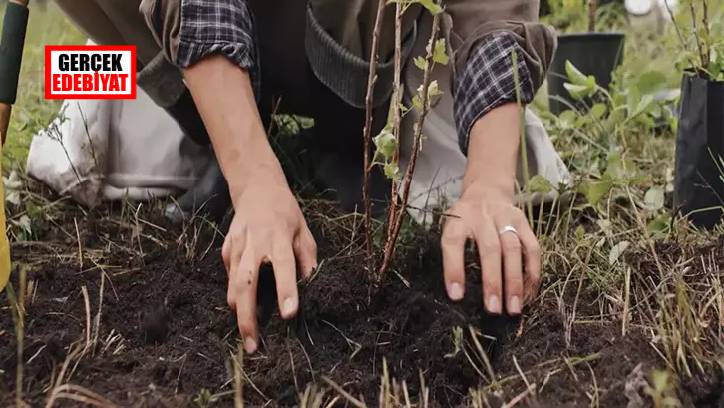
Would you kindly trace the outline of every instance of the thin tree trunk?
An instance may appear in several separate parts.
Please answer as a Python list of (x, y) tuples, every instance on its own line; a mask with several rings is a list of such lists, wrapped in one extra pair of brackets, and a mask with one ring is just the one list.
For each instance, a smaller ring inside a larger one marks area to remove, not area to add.
[(364, 147), (363, 190), (364, 220), (364, 225), (367, 265), (369, 274), (374, 274), (374, 261), (372, 243), (372, 223), (370, 190), (370, 175), (372, 168), (370, 154), (371, 140), (372, 138), (374, 89), (377, 78), (376, 74), (379, 56), (379, 41), (386, 2), (386, 0), (379, 0), (374, 29), (369, 61), (370, 67), (369, 66), (368, 84), (366, 98), (366, 109), (365, 124), (363, 136)]

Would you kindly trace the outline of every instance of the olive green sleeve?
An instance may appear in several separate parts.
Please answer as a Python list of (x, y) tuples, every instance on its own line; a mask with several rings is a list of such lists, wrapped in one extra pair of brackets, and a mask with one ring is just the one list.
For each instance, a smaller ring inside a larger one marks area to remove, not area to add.
[(511, 33), (524, 52), (525, 63), (530, 73), (533, 86), (537, 89), (541, 86), (544, 80), (556, 47), (556, 36), (552, 29), (539, 22), (539, 14), (540, 4), (539, 0), (449, 0), (444, 3), (446, 11), (452, 18), (453, 28), (451, 35), (451, 46), (454, 51), (455, 65), (456, 72), (463, 72), (471, 53), (477, 45), (492, 33), (503, 31)]

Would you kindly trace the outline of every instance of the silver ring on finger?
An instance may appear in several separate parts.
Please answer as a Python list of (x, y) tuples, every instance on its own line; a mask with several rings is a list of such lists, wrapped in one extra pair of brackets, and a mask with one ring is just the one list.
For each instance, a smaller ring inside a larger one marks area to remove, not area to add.
[(508, 226), (504, 226), (499, 232), (500, 237), (501, 236), (507, 233), (512, 233), (516, 235), (517, 238), (519, 235), (517, 229), (511, 225), (506, 225)]

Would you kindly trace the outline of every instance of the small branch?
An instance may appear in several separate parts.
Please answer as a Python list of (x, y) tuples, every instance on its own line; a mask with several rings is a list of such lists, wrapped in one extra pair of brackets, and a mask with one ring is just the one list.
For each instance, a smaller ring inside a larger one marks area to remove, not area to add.
[(704, 50), (704, 46), (701, 41), (699, 37), (699, 33), (697, 21), (697, 16), (695, 6), (693, 1), (689, 1), (692, 20), (692, 26), (694, 33), (694, 37), (698, 50), (701, 62), (701, 67), (703, 71), (707, 70), (708, 63), (706, 55)]
[(368, 82), (365, 106), (366, 104), (365, 123), (363, 138), (364, 145), (363, 174), (363, 194), (364, 216), (364, 225), (366, 252), (366, 256), (368, 265), (368, 273), (372, 274), (374, 269), (374, 262), (372, 244), (372, 232), (371, 228), (372, 220), (371, 210), (370, 185), (371, 162), (370, 153), (370, 149), (372, 136), (373, 114), (373, 103), (374, 89), (377, 78), (376, 72), (379, 55), (379, 39), (381, 32), (384, 8), (386, 4), (386, 0), (378, 0), (378, 5), (373, 34), (373, 38), (370, 52)]
[(705, 47), (705, 55), (704, 53), (705, 61), (704, 70), (708, 71), (710, 61), (711, 53), (711, 34), (709, 25), (708, 6), (708, 0), (702, 0), (702, 23), (704, 27), (705, 39), (704, 45)]
[[(401, 121), (402, 119), (401, 110), (403, 91), (401, 82), (402, 60), (401, 54), (402, 42), (402, 37), (401, 30), (403, 10), (401, 4), (397, 2), (396, 6), (395, 23), (395, 40), (394, 63), (394, 76), (392, 106), (393, 134), (397, 142), (395, 152), (393, 158), (393, 163), (399, 163), (399, 150), (401, 138)], [(398, 205), (397, 196), (399, 188), (399, 184), (397, 179), (393, 179), (391, 185), (391, 202), (388, 211), (388, 219), (386, 236), (389, 237), (392, 235), (394, 224), (398, 211)], [(378, 282), (381, 277), (378, 273), (376, 281)]]
[(588, 31), (592, 33), (596, 31), (596, 15), (598, 4), (598, 0), (588, 0)]
[(402, 183), (402, 190), (399, 207), (395, 215), (394, 220), (387, 220), (392, 223), (391, 234), (387, 238), (385, 245), (383, 262), (376, 276), (378, 282), (382, 280), (389, 266), (394, 255), (397, 241), (409, 198), (411, 183), (420, 149), (422, 140), (423, 125), (430, 110), (430, 101), (429, 90), (432, 79), (432, 72), (434, 65), (433, 59), (435, 44), (439, 29), (439, 15), (435, 15), (433, 19), (431, 37), (428, 45), (426, 58), (427, 64), (424, 74), (421, 99), (422, 103), (422, 109), (414, 127), (414, 135), (412, 149), (410, 157)]
[[(679, 26), (673, 11), (669, 4), (669, 0), (664, 0), (664, 4), (670, 18), (675, 29), (677, 36), (682, 47), (682, 49), (687, 49), (688, 45)], [(689, 57), (689, 62), (692, 68), (696, 67), (695, 61)]]

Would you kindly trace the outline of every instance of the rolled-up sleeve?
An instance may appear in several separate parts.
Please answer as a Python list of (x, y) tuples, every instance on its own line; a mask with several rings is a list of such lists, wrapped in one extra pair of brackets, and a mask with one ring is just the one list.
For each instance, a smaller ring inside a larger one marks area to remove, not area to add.
[(528, 104), (533, 100), (535, 89), (524, 56), (524, 51), (518, 44), (510, 33), (502, 31), (492, 34), (472, 52), (463, 70), (457, 76), (455, 82), (455, 117), (461, 149), (466, 154), (469, 141), (469, 134), (476, 121), (492, 110), (506, 103), (519, 101), (523, 104)]
[(254, 83), (258, 82), (258, 65), (253, 16), (245, 0), (143, 0), (141, 10), (148, 24), (167, 58), (176, 65), (186, 69), (204, 58), (213, 55), (222, 55), (241, 68), (249, 72)]
[[(454, 56), (455, 117), (462, 151), (467, 152), (470, 131), (477, 120), (503, 103), (520, 100), (524, 104), (531, 102), (536, 92), (543, 82), (556, 46), (556, 37), (552, 30), (538, 21), (540, 4), (538, 0), (447, 0), (446, 12), (450, 15), (453, 25), (450, 41)], [(516, 89), (516, 75), (520, 89)], [(517, 75), (512, 74), (517, 67)], [(516, 63), (512, 63), (515, 55)]]
[(182, 67), (187, 67), (212, 54), (222, 54), (239, 66), (247, 70), (255, 67), (255, 44), (253, 34), (254, 30), (250, 11), (245, 1), (237, 0), (228, 1), (200, 0), (182, 0), (181, 9), (180, 39), (176, 63)]

